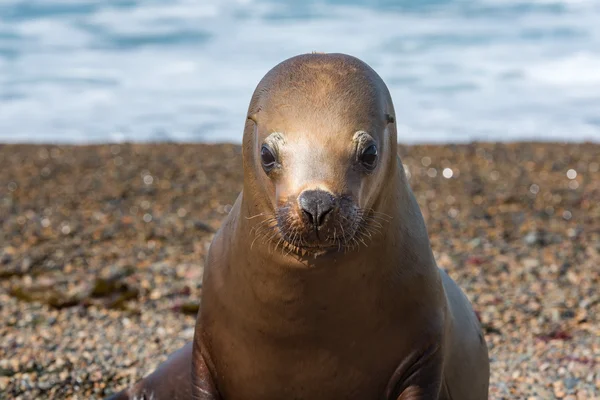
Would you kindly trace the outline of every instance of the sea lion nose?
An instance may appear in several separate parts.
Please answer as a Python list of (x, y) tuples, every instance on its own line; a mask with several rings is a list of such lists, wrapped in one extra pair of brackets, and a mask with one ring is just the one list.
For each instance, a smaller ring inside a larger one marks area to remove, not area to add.
[(310, 222), (312, 224), (317, 228), (323, 225), (327, 216), (333, 209), (335, 204), (335, 200), (334, 196), (327, 192), (322, 190), (305, 190), (300, 195), (298, 199), (299, 206)]

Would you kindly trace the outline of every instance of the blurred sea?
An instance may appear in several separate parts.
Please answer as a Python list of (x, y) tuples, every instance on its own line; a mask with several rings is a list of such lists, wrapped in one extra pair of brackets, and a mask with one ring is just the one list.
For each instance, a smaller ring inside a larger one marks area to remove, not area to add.
[(249, 0), (0, 0), (0, 142), (35, 142), (90, 143), (124, 141), (240, 141), (248, 103), (258, 81), (270, 68), (287, 57), (311, 51), (346, 52), (367, 61), (383, 78), (392, 92), (399, 123), (399, 140), (404, 143), (531, 140), (552, 141), (600, 141), (600, 0), (313, 0), (295, 1)]

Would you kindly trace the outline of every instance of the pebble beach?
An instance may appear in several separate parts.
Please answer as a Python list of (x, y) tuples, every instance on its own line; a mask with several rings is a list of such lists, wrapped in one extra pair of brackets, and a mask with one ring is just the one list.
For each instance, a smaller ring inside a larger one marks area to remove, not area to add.
[[(242, 188), (241, 146), (232, 144), (123, 144), (84, 146), (0, 145), (0, 399), (102, 399), (138, 380), (192, 338), (195, 318), (201, 299), (204, 258), (212, 238)], [(491, 370), (490, 399), (600, 399), (600, 144), (510, 143), (474, 143), (458, 145), (426, 145), (400, 146), (398, 150), (427, 223), (433, 249), (439, 266), (447, 271), (469, 297), (482, 324), (490, 354)]]

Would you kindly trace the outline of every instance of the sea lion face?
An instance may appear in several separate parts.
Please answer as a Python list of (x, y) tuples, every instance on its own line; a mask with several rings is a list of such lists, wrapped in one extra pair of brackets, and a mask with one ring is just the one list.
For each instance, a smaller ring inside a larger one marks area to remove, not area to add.
[(380, 194), (390, 164), (395, 157), (391, 144), (389, 127), (394, 118), (387, 112), (386, 98), (373, 81), (373, 76), (354, 65), (347, 65), (345, 69), (325, 63), (308, 64), (298, 69), (282, 83), (272, 84), (260, 99), (260, 112), (250, 117), (254, 122), (256, 173), (263, 191), (268, 197), (273, 212), (267, 222), (274, 231), (273, 238), (284, 247), (311, 253), (346, 249), (369, 243), (380, 228), (386, 216), (372, 207)]
[(372, 187), (377, 175), (381, 174), (379, 141), (366, 131), (358, 130), (352, 135), (328, 135), (322, 132), (276, 132), (267, 136), (260, 148), (260, 158), (263, 172), (269, 181), (267, 185), (275, 212), (274, 217), (282, 240), (288, 244), (307, 251), (335, 248), (341, 249), (367, 242), (373, 233), (377, 212), (371, 209)]

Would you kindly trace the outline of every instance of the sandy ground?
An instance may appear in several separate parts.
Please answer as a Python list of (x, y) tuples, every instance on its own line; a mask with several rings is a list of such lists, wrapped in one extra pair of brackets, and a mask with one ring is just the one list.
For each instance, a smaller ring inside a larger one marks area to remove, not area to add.
[[(203, 262), (210, 240), (238, 194), (242, 183), (241, 148), (233, 145), (122, 144), (84, 147), (60, 146), (0, 145), (0, 399), (101, 399), (153, 370), (167, 355), (191, 339), (200, 297)], [(473, 144), (456, 146), (402, 146), (399, 151), (424, 214), (438, 264), (449, 272), (471, 299), (483, 325), (491, 357), (491, 399), (600, 399), (600, 145), (516, 144)]]

